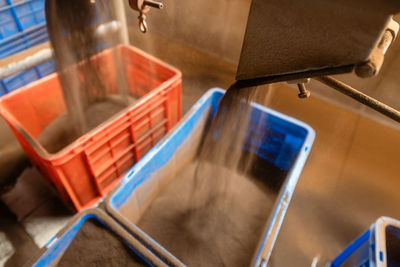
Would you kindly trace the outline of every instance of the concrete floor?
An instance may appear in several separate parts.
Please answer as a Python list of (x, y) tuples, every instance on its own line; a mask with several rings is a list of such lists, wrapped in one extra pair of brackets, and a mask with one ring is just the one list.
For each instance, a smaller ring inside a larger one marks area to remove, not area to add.
[[(281, 83), (270, 90), (267, 106), (306, 122), (316, 130), (316, 138), (314, 146), (302, 174), (273, 252), (271, 266), (310, 266), (314, 257), (320, 257), (319, 266), (331, 259), (380, 216), (385, 215), (400, 218), (400, 195), (397, 191), (400, 186), (400, 169), (397, 158), (400, 147), (400, 132), (382, 125), (349, 111), (314, 97), (306, 100), (298, 100), (296, 91)], [(65, 223), (72, 215), (38, 173), (34, 170), (27, 168), (11, 191), (1, 196), (0, 215), (0, 265), (5, 262), (5, 266), (19, 266), (35, 254)], [(138, 38), (133, 30), (134, 44), (177, 67), (183, 72), (183, 111), (186, 112), (195, 101), (209, 88), (217, 86), (227, 88), (234, 79), (236, 66), (197, 50), (160, 37), (156, 35), (148, 34), (142, 38)], [(1, 154), (7, 146), (18, 147), (6, 126), (0, 121), (1, 148), (0, 152), (0, 173), (9, 170), (1, 164), (2, 160)]]

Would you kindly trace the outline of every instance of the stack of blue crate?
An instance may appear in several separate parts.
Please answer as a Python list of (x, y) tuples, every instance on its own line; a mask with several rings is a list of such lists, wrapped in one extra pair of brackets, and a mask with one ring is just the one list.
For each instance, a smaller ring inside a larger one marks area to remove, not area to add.
[[(48, 37), (44, 9), (45, 0), (0, 0), (0, 59), (1, 59), (48, 41)], [(8, 93), (18, 88), (43, 77), (55, 71), (55, 65), (52, 60), (36, 66), (35, 67), (9, 77), (0, 82), (0, 96)]]

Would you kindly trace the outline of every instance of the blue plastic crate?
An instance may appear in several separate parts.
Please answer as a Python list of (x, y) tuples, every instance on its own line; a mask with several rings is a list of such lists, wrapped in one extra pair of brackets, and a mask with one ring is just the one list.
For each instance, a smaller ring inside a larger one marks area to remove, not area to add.
[(51, 266), (56, 266), (58, 262), (68, 247), (74, 239), (76, 235), (84, 223), (89, 220), (96, 220), (102, 224), (120, 238), (123, 243), (137, 255), (143, 259), (145, 266), (166, 266), (163, 262), (148, 250), (137, 240), (131, 236), (116, 222), (110, 217), (102, 211), (98, 209), (90, 209), (80, 213), (62, 230), (40, 251), (40, 255), (26, 266), (42, 267)]
[[(147, 203), (147, 197), (157, 193), (157, 186), (164, 177), (170, 177), (165, 171), (176, 168), (176, 164), (187, 161), (194, 157), (196, 153), (196, 145), (200, 142), (201, 134), (195, 129), (202, 130), (209, 116), (215, 115), (220, 100), (225, 92), (220, 89), (212, 89), (207, 92), (195, 105), (177, 128), (143, 157), (125, 176), (118, 187), (111, 193), (106, 201), (106, 210), (135, 236), (140, 236), (144, 243), (161, 258), (173, 261), (174, 257), (150, 237), (136, 226), (133, 217), (128, 216), (125, 211), (143, 210), (140, 203)], [(277, 192), (277, 199), (265, 229), (264, 235), (260, 235), (260, 245), (257, 251), (253, 266), (260, 266), (261, 261), (267, 263), (287, 208), (296, 185), (313, 143), (315, 135), (314, 130), (306, 124), (295, 119), (260, 105), (253, 103), (250, 118), (252, 122), (247, 130), (259, 136), (256, 141), (248, 139), (243, 149), (256, 153), (260, 157), (285, 170), (285, 174), (281, 181), (281, 185)], [(135, 203), (135, 198), (138, 206), (124, 207), (125, 203)], [(255, 127), (255, 121), (259, 122), (265, 127)], [(175, 260), (174, 265), (183, 266), (181, 262)]]
[(7, 94), (8, 92), (5, 87), (4, 87), (2, 82), (0, 82), (0, 96)]
[(55, 64), (54, 60), (51, 60), (36, 66), (36, 68), (39, 73), (39, 75), (41, 78), (53, 73), (54, 71), (55, 73)]
[(37, 45), (45, 42), (49, 40), (48, 34), (47, 32), (46, 23), (42, 23), (34, 26), (24, 32), (20, 32), (12, 36), (2, 40), (0, 40), (0, 58), (4, 58), (14, 54), (22, 51), (28, 48), (33, 47)]
[(12, 0), (12, 8), (14, 8), (16, 15), (18, 21), (21, 26), (22, 31), (31, 27), (38, 24), (45, 22), (44, 4), (45, 0), (32, 0), (18, 1)]
[(0, 40), (8, 37), (20, 32), (20, 30), (16, 21), (15, 15), (13, 13), (11, 7), (6, 5), (8, 4), (3, 1), (1, 2), (0, 15)]
[(387, 217), (380, 217), (367, 231), (354, 241), (327, 266), (332, 267), (393, 267), (400, 266), (400, 221)]
[[(46, 26), (44, 8), (45, 0), (0, 0), (0, 58), (4, 58), (12, 55), (45, 42), (49, 40)], [(12, 91), (20, 87), (47, 75), (55, 71), (53, 62), (42, 64), (38, 66), (7, 78), (1, 81), (0, 92), (0, 96)]]
[(1, 0), (0, 3), (0, 40), (14, 35), (19, 32), (23, 32), (31, 27), (45, 22), (44, 4), (44, 0), (26, 0), (22, 1)]
[(4, 79), (0, 83), (0, 96), (4, 95), (21, 87), (39, 79), (48, 75), (55, 72), (55, 65), (53, 60), (46, 62), (36, 66), (35, 67), (14, 75)]
[(27, 84), (38, 79), (40, 77), (39, 76), (35, 69), (29, 69), (20, 73), (9, 77), (3, 80), (2, 83), (7, 92), (10, 92)]
[[(44, 8), (45, 0), (0, 0), (0, 59), (4, 58), (38, 45), (47, 42), (49, 38), (46, 25)], [(0, 96), (12, 91), (20, 87), (38, 79), (54, 72), (55, 70), (54, 62), (42, 64), (36, 67), (12, 76), (1, 81), (0, 90)], [(106, 13), (106, 17), (98, 16), (98, 24), (100, 21), (109, 20)], [(104, 44), (104, 49), (108, 46)], [(100, 14), (99, 10), (96, 11)]]
[(359, 237), (348, 246), (330, 265), (330, 267), (338, 267), (342, 266), (353, 267), (370, 267), (370, 246), (372, 237), (370, 228), (368, 230)]
[[(7, 57), (27, 49), (38, 45), (47, 42), (49, 38), (47, 30), (44, 10), (45, 0), (0, 0), (0, 59)], [(0, 96), (38, 79), (55, 71), (54, 63), (45, 63), (32, 69), (25, 71), (1, 81), (0, 92)], [(94, 23), (110, 20), (110, 14), (101, 14), (98, 5), (96, 5), (97, 11), (99, 15)], [(105, 48), (109, 46), (105, 44), (100, 48)]]

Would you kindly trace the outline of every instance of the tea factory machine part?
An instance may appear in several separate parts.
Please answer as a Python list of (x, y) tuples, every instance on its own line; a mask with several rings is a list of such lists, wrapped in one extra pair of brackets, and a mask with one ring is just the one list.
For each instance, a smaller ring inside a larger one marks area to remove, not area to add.
[(322, 76), (320, 77), (316, 77), (315, 79), (320, 82), (346, 95), (367, 106), (394, 120), (400, 123), (400, 112), (397, 110), (365, 94), (338, 80), (328, 76)]
[(146, 33), (148, 30), (148, 26), (146, 20), (147, 19), (146, 14), (150, 11), (150, 7), (161, 9), (163, 8), (163, 3), (151, 0), (129, 0), (129, 4), (131, 8), (139, 12), (139, 18), (138, 16), (139, 22), (139, 28), (142, 33)]
[(307, 98), (310, 94), (305, 85), (309, 78), (313, 78), (370, 107), (396, 121), (400, 123), (400, 112), (382, 103), (327, 75), (347, 73), (354, 72), (357, 76), (365, 78), (377, 75), (383, 63), (385, 53), (396, 37), (399, 30), (399, 24), (393, 20), (392, 16), (400, 11), (400, 1), (390, 0), (373, 0), (369, 1), (357, 0), (350, 1), (344, 0), (329, 0), (325, 1), (311, 0), (298, 1), (290, 0), (252, 0), (249, 16), (236, 78), (238, 86), (243, 87), (254, 86), (278, 82), (285, 82), (298, 84), (300, 98)]

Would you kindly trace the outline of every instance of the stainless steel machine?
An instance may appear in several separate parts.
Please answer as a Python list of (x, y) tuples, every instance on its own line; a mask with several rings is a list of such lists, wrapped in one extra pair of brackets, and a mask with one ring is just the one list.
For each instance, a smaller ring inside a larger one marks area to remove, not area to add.
[[(298, 85), (300, 98), (308, 98), (310, 94), (305, 85), (312, 78), (340, 92), (400, 123), (400, 112), (336, 79), (327, 75), (351, 73), (363, 78), (375, 76), (379, 73), (383, 63), (385, 54), (399, 32), (399, 24), (392, 19), (393, 15), (400, 12), (400, 1), (392, 0), (371, 0), (367, 1), (359, 0), (305, 0), (301, 1), (289, 0), (252, 0), (249, 16), (236, 78), (238, 87), (255, 86), (277, 82), (287, 81)], [(162, 8), (163, 4), (149, 0), (129, 0), (130, 6), (140, 12), (139, 21), (140, 30), (144, 33), (147, 31), (146, 14), (151, 7)]]
[(385, 53), (396, 37), (399, 30), (399, 24), (392, 19), (393, 14), (400, 12), (400, 2), (393, 0), (371, 0), (367, 1), (357, 0), (348, 1), (344, 0), (306, 0), (302, 1), (286, 0), (253, 0), (252, 2), (236, 78), (239, 86), (254, 86), (282, 81), (287, 81), (298, 84), (300, 98), (306, 98), (310, 94), (307, 90), (305, 85), (311, 77), (321, 82), (395, 120), (400, 123), (400, 112), (386, 105), (327, 75), (347, 73), (354, 72), (357, 76), (365, 78), (377, 75), (383, 63)]

